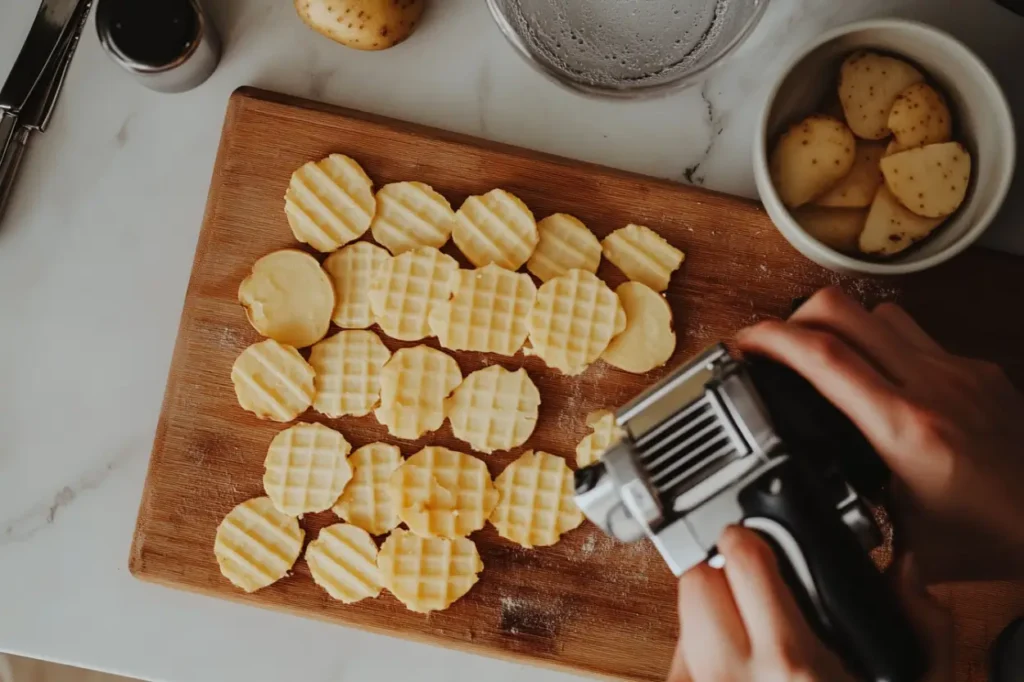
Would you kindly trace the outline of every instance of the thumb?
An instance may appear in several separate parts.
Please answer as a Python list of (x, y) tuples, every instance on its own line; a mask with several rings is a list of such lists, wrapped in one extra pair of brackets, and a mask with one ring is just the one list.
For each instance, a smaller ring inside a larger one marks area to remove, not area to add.
[(913, 554), (908, 553), (899, 559), (896, 565), (897, 592), (908, 618), (921, 640), (929, 659), (929, 671), (924, 682), (947, 682), (953, 680), (953, 621), (951, 613), (940, 604), (926, 589), (921, 579), (916, 559)]

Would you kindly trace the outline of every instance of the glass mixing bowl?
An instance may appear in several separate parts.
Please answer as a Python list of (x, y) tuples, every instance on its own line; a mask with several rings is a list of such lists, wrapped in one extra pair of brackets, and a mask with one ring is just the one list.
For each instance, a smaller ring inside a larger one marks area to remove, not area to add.
[(641, 97), (662, 93), (691, 84), (744, 40), (756, 25), (769, 0), (487, 0), (495, 20), (508, 40), (530, 64), (559, 83), (588, 94), (616, 97)]

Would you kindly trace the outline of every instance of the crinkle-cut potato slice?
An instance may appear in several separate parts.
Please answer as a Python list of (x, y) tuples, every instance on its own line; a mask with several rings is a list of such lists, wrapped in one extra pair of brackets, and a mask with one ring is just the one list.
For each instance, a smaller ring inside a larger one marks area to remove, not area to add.
[(882, 184), (883, 178), (878, 164), (885, 153), (885, 144), (879, 142), (859, 141), (856, 146), (854, 163), (850, 171), (831, 188), (813, 201), (814, 205), (826, 207), (847, 208), (866, 208), (872, 203), (878, 187)]
[(342, 434), (319, 423), (298, 423), (276, 434), (268, 449), (263, 480), (264, 489), (279, 511), (294, 516), (327, 510), (335, 504), (353, 474), (347, 459), (351, 446)]
[(957, 210), (965, 198), (971, 176), (971, 158), (969, 153), (958, 141), (925, 146), (896, 153), (881, 159), (881, 169), (887, 186), (892, 193), (907, 209), (920, 216), (932, 218), (948, 216)]
[(376, 209), (371, 180), (358, 163), (349, 157), (341, 154), (333, 154), (317, 162), (309, 161), (293, 173), (285, 197), (285, 213), (295, 238), (322, 252), (331, 252), (361, 236), (369, 227)]
[(231, 377), (240, 406), (260, 418), (280, 422), (287, 422), (296, 418), (312, 404), (315, 394), (315, 371), (293, 347), (281, 344), (271, 338), (251, 345), (240, 354), (232, 366)]
[(602, 241), (602, 247), (605, 258), (616, 266), (631, 280), (643, 283), (655, 291), (661, 292), (667, 289), (672, 273), (679, 268), (685, 258), (685, 254), (671, 244), (652, 229), (642, 225), (630, 224), (611, 233)]
[(419, 247), (388, 259), (375, 269), (371, 281), (368, 296), (375, 320), (385, 334), (399, 340), (419, 340), (431, 335), (428, 318), (432, 306), (447, 300), (449, 293), (449, 280), (458, 269), (458, 261), (432, 247)]
[(523, 201), (514, 195), (502, 189), (494, 189), (481, 196), (471, 196), (467, 198), (457, 212), (452, 235), (455, 244), (471, 263), (478, 267), (493, 263), (514, 272), (530, 258), (538, 242), (538, 230), (533, 214)]
[(316, 410), (330, 417), (361, 416), (368, 414), (379, 402), (381, 368), (390, 359), (391, 353), (376, 334), (368, 330), (344, 330), (313, 345), (308, 362), (315, 371), (316, 394), (313, 405)]
[(337, 523), (323, 528), (316, 539), (306, 547), (305, 558), (314, 581), (333, 598), (349, 605), (363, 599), (377, 597), (382, 589), (382, 579), (377, 563), (377, 546), (367, 531), (354, 525), (343, 523)]
[(304, 533), (296, 518), (278, 511), (268, 497), (258, 497), (240, 503), (227, 514), (217, 528), (214, 545), (214, 553), (222, 574), (238, 587), (250, 594), (273, 583), (287, 575), (301, 552)]
[(568, 375), (580, 374), (591, 363), (597, 360), (613, 337), (626, 327), (626, 317), (618, 298), (608, 286), (594, 274), (583, 270), (575, 269), (541, 284), (530, 318), (529, 353), (538, 355), (548, 365)]
[(484, 568), (475, 544), (466, 538), (421, 537), (402, 529), (395, 529), (380, 548), (378, 561), (385, 587), (410, 610), (421, 613), (445, 609), (468, 592), (478, 580), (478, 575)]
[(576, 448), (576, 462), (578, 467), (583, 467), (597, 462), (608, 448), (619, 440), (624, 432), (616, 424), (614, 411), (606, 410), (598, 410), (588, 413), (585, 423), (592, 429), (592, 433), (583, 438)]
[(519, 351), (526, 339), (528, 332), (528, 320), (536, 295), (536, 286), (528, 274), (512, 272), (493, 263), (474, 270), (455, 270), (449, 280), (450, 299), (433, 303), (428, 318), (428, 325), (442, 346), (449, 349), (499, 353), (511, 356)]
[(379, 442), (375, 442), (360, 447), (349, 456), (348, 461), (353, 470), (353, 476), (332, 510), (337, 515), (346, 521), (374, 535), (381, 535), (393, 529), (400, 523), (397, 504), (392, 500), (389, 489), (390, 476), (403, 462), (400, 450), (396, 445)]
[(625, 313), (627, 322), (624, 330), (613, 338), (601, 356), (602, 360), (615, 367), (636, 374), (641, 374), (663, 365), (671, 358), (676, 346), (676, 336), (672, 326), (672, 313), (665, 297), (639, 282), (625, 282), (615, 290)]
[(508, 465), (494, 482), (500, 494), (500, 501), (491, 514), (490, 520), (501, 536), (528, 548), (555, 544), (562, 534), (579, 526), (583, 520), (583, 515), (575, 503), (574, 475), (563, 458), (541, 451), (526, 451), (519, 458)]
[(446, 401), (445, 409), (455, 437), (468, 443), (474, 450), (488, 454), (496, 450), (508, 450), (523, 444), (533, 432), (537, 421), (541, 396), (536, 386), (523, 367), (514, 372), (497, 365), (493, 365), (469, 374)]
[(899, 94), (912, 85), (924, 80), (924, 76), (914, 67), (902, 60), (874, 52), (861, 50), (853, 53), (845, 59), (840, 69), (838, 91), (847, 124), (856, 136), (863, 139), (878, 140), (889, 137), (888, 119), (894, 103)]
[(418, 535), (450, 537), (466, 536), (484, 526), (499, 497), (484, 462), (470, 455), (438, 446), (427, 446), (410, 457), (392, 476), (389, 483), (392, 499), (398, 500), (399, 516)]
[(857, 254), (860, 235), (864, 228), (868, 213), (867, 208), (835, 208), (807, 205), (791, 211), (793, 218), (808, 234), (829, 247), (848, 254)]
[(812, 115), (793, 125), (780, 137), (770, 155), (769, 169), (773, 184), (782, 201), (787, 207), (794, 208), (807, 204), (830, 189), (849, 173), (856, 159), (856, 141), (850, 129), (839, 120), (824, 115)]
[(254, 263), (251, 273), (239, 286), (238, 297), (252, 326), (262, 335), (296, 348), (309, 346), (323, 338), (329, 329), (335, 301), (334, 290), (331, 281), (315, 258), (297, 249), (283, 249), (263, 256)]
[(447, 200), (430, 186), (421, 182), (410, 181), (386, 184), (376, 193), (376, 213), (370, 227), (373, 238), (395, 255), (424, 246), (440, 249), (449, 239), (454, 225), (455, 214)]
[(381, 370), (380, 378), (381, 390), (380, 406), (375, 410), (376, 419), (386, 427), (391, 435), (403, 439), (413, 440), (428, 432), (440, 428), (444, 420), (444, 401), (462, 381), (462, 374), (456, 361), (444, 352), (422, 345), (397, 350)]
[(425, 0), (294, 0), (296, 10), (303, 21), (315, 31), (345, 46), (361, 50), (381, 50), (392, 47), (408, 38), (417, 26), (425, 6)]
[(365, 329), (375, 323), (369, 301), (369, 292), (372, 275), (390, 256), (386, 250), (369, 242), (361, 241), (346, 246), (328, 256), (323, 263), (323, 268), (330, 278), (335, 290), (335, 305), (332, 315), (332, 321), (340, 327), (352, 329)]
[(889, 114), (887, 125), (893, 134), (895, 143), (894, 152), (932, 144), (946, 142), (952, 140), (952, 116), (944, 98), (937, 90), (927, 83), (922, 82), (911, 85), (896, 98)]
[(859, 248), (862, 253), (880, 256), (891, 256), (900, 252), (929, 235), (945, 219), (921, 217), (906, 209), (892, 194), (884, 184), (879, 189), (875, 199), (869, 211), (864, 228), (859, 237)]
[(571, 269), (580, 269), (596, 273), (602, 254), (601, 244), (597, 238), (579, 219), (565, 213), (557, 213), (543, 219), (537, 223), (539, 239), (535, 250), (527, 263), (527, 269), (543, 282), (557, 276), (564, 275)]

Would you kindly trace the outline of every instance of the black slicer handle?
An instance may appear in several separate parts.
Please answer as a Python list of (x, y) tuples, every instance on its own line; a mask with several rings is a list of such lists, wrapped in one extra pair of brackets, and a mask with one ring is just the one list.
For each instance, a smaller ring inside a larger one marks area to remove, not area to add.
[[(788, 458), (743, 489), (739, 498), (747, 524), (757, 530), (770, 541), (779, 559), (781, 568), (809, 621), (830, 647), (845, 660), (853, 673), (878, 682), (917, 682), (928, 668), (925, 653), (895, 594), (854, 535), (822, 496), (809, 471), (798, 459)], [(810, 577), (827, 622), (820, 615), (800, 574)]]

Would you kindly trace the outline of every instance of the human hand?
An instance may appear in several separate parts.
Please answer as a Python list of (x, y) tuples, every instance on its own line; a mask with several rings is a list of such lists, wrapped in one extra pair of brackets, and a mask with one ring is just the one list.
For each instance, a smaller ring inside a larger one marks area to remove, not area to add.
[(894, 304), (885, 303), (869, 312), (837, 289), (824, 289), (813, 296), (786, 321), (765, 321), (741, 332), (736, 339), (741, 350), (777, 360), (799, 372), (857, 425), (894, 473), (893, 515), (897, 532), (896, 541), (913, 551), (926, 580), (1017, 577), (1024, 569), (1024, 498), (1017, 489), (1024, 478), (1024, 398), (1016, 391), (1000, 368), (990, 363), (951, 355), (928, 336), (906, 312)]
[[(693, 568), (679, 580), (679, 611), (681, 632), (667, 682), (855, 682), (856, 678), (847, 671), (841, 662), (812, 631), (780, 573), (774, 552), (753, 530), (734, 526), (726, 529), (717, 546), (725, 561), (724, 570), (716, 570), (705, 563)], [(952, 623), (948, 615), (928, 596), (916, 575), (912, 560), (900, 565), (896, 589), (905, 611), (929, 654), (931, 663), (926, 682), (949, 682), (952, 678), (951, 642)]]

